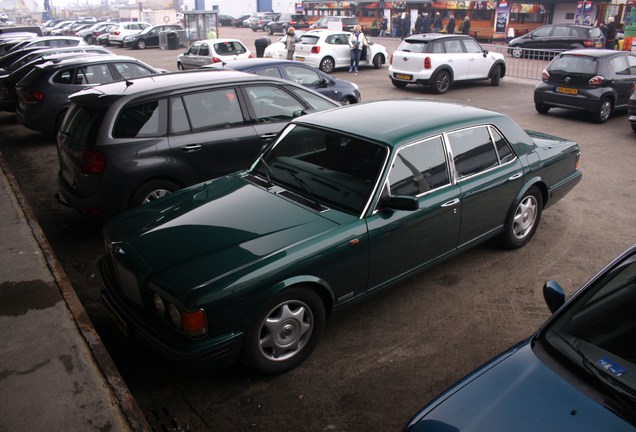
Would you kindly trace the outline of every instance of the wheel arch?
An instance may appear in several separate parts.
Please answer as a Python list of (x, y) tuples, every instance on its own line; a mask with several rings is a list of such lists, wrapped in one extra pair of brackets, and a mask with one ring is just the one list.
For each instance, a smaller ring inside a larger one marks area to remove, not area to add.
[(147, 184), (153, 181), (167, 181), (173, 183), (181, 189), (185, 187), (185, 185), (180, 179), (175, 176), (165, 174), (161, 175), (156, 175), (144, 178), (139, 181), (133, 189), (131, 189), (127, 196), (125, 201), (128, 208), (132, 207), (132, 202), (133, 198), (139, 190)]
[(549, 195), (548, 188), (546, 184), (541, 177), (534, 177), (526, 182), (524, 186), (520, 190), (511, 204), (510, 208), (506, 216), (505, 222), (507, 223), (510, 219), (514, 213), (516, 208), (521, 201), (523, 197), (532, 187), (536, 187), (540, 191), (542, 200), (542, 208), (545, 208), (547, 204)]
[(326, 318), (329, 318), (334, 308), (334, 295), (330, 285), (323, 279), (319, 277), (310, 275), (301, 275), (297, 276), (293, 276), (278, 282), (260, 294), (259, 299), (252, 304), (257, 305), (247, 315), (249, 323), (260, 309), (260, 305), (264, 304), (273, 297), (291, 288), (305, 288), (310, 290), (317, 294), (322, 301), (325, 308)]
[(431, 81), (435, 75), (441, 71), (445, 71), (449, 73), (451, 81), (451, 86), (454, 81), (454, 74), (452, 69), (449, 65), (445, 64), (438, 66), (431, 75)]
[(505, 76), (506, 72), (506, 65), (504, 61), (502, 60), (497, 60), (491, 67), (490, 72), (489, 70), (488, 78), (490, 78), (495, 68), (496, 67), (500, 67), (501, 73), (500, 77), (502, 78)]

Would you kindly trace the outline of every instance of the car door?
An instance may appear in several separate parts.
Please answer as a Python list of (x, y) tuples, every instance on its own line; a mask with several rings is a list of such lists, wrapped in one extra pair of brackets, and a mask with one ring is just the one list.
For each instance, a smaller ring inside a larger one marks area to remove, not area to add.
[(351, 57), (349, 42), (350, 33), (337, 33), (328, 36), (325, 38), (325, 42), (334, 56), (335, 60), (335, 67), (337, 68), (349, 66)]
[(529, 34), (523, 45), (524, 48), (535, 49), (543, 48), (548, 49), (552, 49), (550, 42), (550, 37), (553, 27), (551, 26), (546, 26), (535, 30)]
[(413, 211), (382, 209), (377, 209), (367, 220), (370, 250), (369, 291), (378, 288), (455, 251), (460, 227), (461, 207), (459, 187), (452, 180), (446, 146), (442, 136), (435, 136), (399, 149), (393, 158), (383, 195), (417, 197), (418, 209)]
[(510, 209), (523, 184), (523, 167), (500, 132), (493, 126), (484, 125), (464, 129), (445, 134), (450, 146), (456, 179), (461, 192), (462, 209), (461, 214), (461, 228), (457, 247), (461, 248), (492, 234), (502, 228), (505, 223)]
[(616, 96), (615, 107), (623, 107), (627, 106), (630, 97), (636, 81), (636, 55), (625, 52), (619, 52), (609, 59), (608, 63), (610, 71), (613, 75), (611, 79), (612, 85), (616, 92)]
[(467, 39), (462, 39), (465, 51), (468, 57), (468, 66), (467, 79), (478, 79), (487, 78), (493, 63), (491, 59), (486, 56), (482, 48), (475, 40), (466, 38)]
[(464, 49), (461, 40), (458, 38), (449, 38), (443, 40), (444, 50), (445, 54), (441, 55), (442, 62), (447, 64), (453, 69), (453, 81), (466, 80), (468, 78), (470, 58), (474, 57), (474, 54), (464, 52)]
[(159, 33), (165, 30), (163, 26), (159, 27), (156, 27), (148, 31), (145, 36), (146, 45), (149, 46), (158, 46), (159, 44)]
[(181, 62), (185, 70), (186, 69), (194, 69), (198, 67), (198, 58), (199, 52), (202, 42), (194, 42), (188, 49), (181, 58)]
[(235, 87), (224, 87), (180, 95), (169, 99), (169, 144), (173, 155), (190, 184), (219, 176), (223, 174), (247, 168), (260, 152), (261, 144), (254, 128), (250, 123), (245, 107), (240, 101)]

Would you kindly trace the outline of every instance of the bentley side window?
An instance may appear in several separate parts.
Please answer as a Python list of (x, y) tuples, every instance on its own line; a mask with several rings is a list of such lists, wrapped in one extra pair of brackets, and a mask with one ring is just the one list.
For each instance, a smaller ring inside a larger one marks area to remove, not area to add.
[(417, 196), (450, 183), (450, 177), (442, 137), (438, 136), (403, 148), (399, 150), (393, 162), (389, 176), (389, 186), (391, 195), (404, 195)]
[(487, 127), (482, 126), (468, 129), (448, 134), (455, 165), (459, 178), (466, 177), (489, 169), (498, 165), (498, 157)]

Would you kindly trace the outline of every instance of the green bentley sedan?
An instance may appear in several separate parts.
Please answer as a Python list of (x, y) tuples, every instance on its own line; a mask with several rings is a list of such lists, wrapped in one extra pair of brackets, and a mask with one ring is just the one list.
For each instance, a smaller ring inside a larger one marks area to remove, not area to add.
[(578, 144), (564, 139), (522, 129), (506, 115), (466, 105), (420, 100), (394, 100), (352, 105), (300, 117), (288, 124), (249, 169), (195, 185), (117, 216), (104, 226), (106, 253), (97, 266), (104, 304), (122, 330), (168, 357), (184, 361), (226, 365), (239, 359), (256, 372), (266, 374), (282, 373), (300, 364), (315, 349), (328, 317), (338, 309), (481, 242), (496, 236), (503, 247), (518, 248), (529, 242), (538, 227), (543, 209), (564, 197), (580, 180)]

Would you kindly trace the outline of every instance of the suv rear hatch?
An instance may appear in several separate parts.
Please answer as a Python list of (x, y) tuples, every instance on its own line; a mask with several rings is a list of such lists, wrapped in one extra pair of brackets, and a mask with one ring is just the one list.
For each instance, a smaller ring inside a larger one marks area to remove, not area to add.
[(393, 54), (391, 60), (391, 65), (396, 69), (400, 71), (416, 73), (422, 71), (425, 67), (425, 54), (428, 53), (430, 45), (432, 41), (419, 39), (405, 39)]
[(96, 107), (75, 103), (71, 103), (67, 115), (58, 134), (58, 159), (60, 167), (59, 175), (60, 181), (64, 181), (67, 187), (71, 189), (79, 196), (88, 196), (94, 194), (98, 188), (105, 168), (106, 158), (95, 146), (99, 129), (108, 108), (107, 104)]
[(557, 84), (563, 84), (572, 87), (584, 88), (590, 86), (590, 80), (598, 75), (599, 62), (597, 58), (589, 56), (576, 54), (561, 54), (554, 59), (548, 66), (546, 70), (547, 74), (544, 72), (543, 77), (544, 81)]

